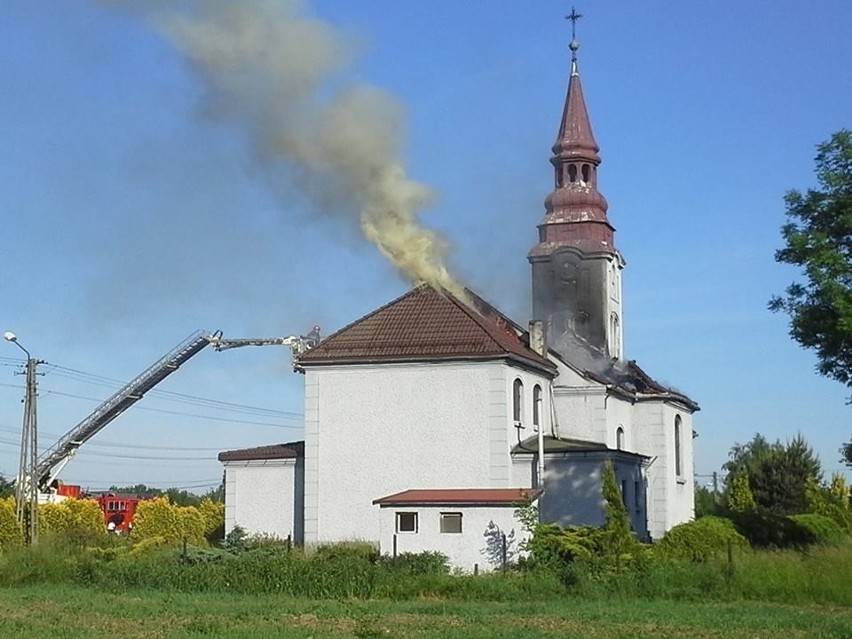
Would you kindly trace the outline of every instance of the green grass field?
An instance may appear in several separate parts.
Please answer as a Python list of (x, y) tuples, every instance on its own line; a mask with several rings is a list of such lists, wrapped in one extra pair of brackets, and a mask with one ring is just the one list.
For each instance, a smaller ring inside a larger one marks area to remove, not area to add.
[(423, 600), (410, 602), (309, 600), (269, 595), (188, 594), (141, 590), (111, 593), (87, 587), (37, 585), (0, 589), (0, 636), (4, 639), (139, 639), (211, 637), (227, 639), (380, 637), (395, 638), (512, 638), (516, 637), (637, 638), (671, 638), (675, 637), (737, 639), (818, 637), (844, 639), (852, 638), (852, 609), (826, 606), (800, 606), (750, 602), (716, 603), (628, 600), (551, 599), (540, 603), (502, 603)]

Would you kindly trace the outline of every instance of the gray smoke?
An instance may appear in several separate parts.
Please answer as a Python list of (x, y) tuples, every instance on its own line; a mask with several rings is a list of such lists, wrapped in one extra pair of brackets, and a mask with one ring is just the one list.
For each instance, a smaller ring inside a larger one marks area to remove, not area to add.
[[(104, 2), (138, 13), (151, 23), (186, 57), (205, 85), (204, 112), (209, 117), (239, 126), (246, 133), (252, 152), (274, 182), (290, 171), (323, 214), (347, 216), (357, 221), (363, 234), (412, 282), (424, 281), (464, 297), (462, 287), (450, 276), (444, 263), (448, 245), (438, 234), (420, 225), (417, 214), (432, 201), (431, 189), (407, 177), (401, 159), (404, 116), (402, 106), (385, 91), (359, 84), (340, 86), (341, 80), (354, 61), (355, 43), (334, 27), (307, 15), (305, 3), (298, 0), (205, 0), (178, 2), (144, 0), (131, 2)], [(276, 191), (284, 190), (281, 184), (272, 184)]]

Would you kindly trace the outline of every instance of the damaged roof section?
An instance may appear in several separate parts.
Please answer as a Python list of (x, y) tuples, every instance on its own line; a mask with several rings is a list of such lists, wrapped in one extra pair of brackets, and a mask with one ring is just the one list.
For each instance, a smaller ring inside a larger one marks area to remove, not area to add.
[(660, 383), (652, 378), (633, 360), (625, 362), (617, 362), (601, 372), (583, 371), (584, 375), (588, 378), (603, 384), (613, 385), (628, 394), (636, 400), (640, 400), (644, 397), (665, 398), (681, 403), (693, 412), (700, 410), (699, 405), (683, 393)]

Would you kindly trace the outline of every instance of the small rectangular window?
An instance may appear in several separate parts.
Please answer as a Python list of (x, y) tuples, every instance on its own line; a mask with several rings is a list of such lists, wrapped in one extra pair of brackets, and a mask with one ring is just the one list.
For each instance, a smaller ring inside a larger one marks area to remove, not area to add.
[(462, 513), (441, 513), (440, 518), (440, 533), (453, 533), (457, 534), (462, 532)]
[(416, 512), (398, 512), (396, 515), (396, 533), (417, 533), (418, 529), (418, 516)]
[(628, 506), (627, 484), (626, 480), (621, 480), (621, 490), (623, 503), (626, 509)]

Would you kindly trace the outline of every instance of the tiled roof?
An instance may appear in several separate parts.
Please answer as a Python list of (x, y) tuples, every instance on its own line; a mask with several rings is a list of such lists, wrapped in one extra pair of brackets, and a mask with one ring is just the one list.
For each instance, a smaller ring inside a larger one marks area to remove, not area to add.
[(458, 506), (469, 505), (512, 505), (528, 503), (539, 497), (542, 491), (538, 489), (518, 488), (487, 488), (483, 489), (414, 489), (405, 491), (374, 500), (373, 504), (384, 506), (403, 505), (454, 505)]
[(487, 303), (471, 293), (467, 304), (447, 292), (439, 291), (427, 285), (420, 285), (402, 296), (356, 321), (321, 341), (319, 345), (300, 356), (297, 362), (299, 366), (388, 362), (440, 361), (466, 359), (486, 360), (506, 358), (553, 373), (556, 366), (530, 349), (524, 342), (525, 332)]
[(218, 457), (219, 462), (232, 461), (244, 461), (261, 460), (284, 459), (292, 459), (304, 457), (304, 441), (296, 441), (287, 443), (262, 446), (250, 448), (219, 452)]

